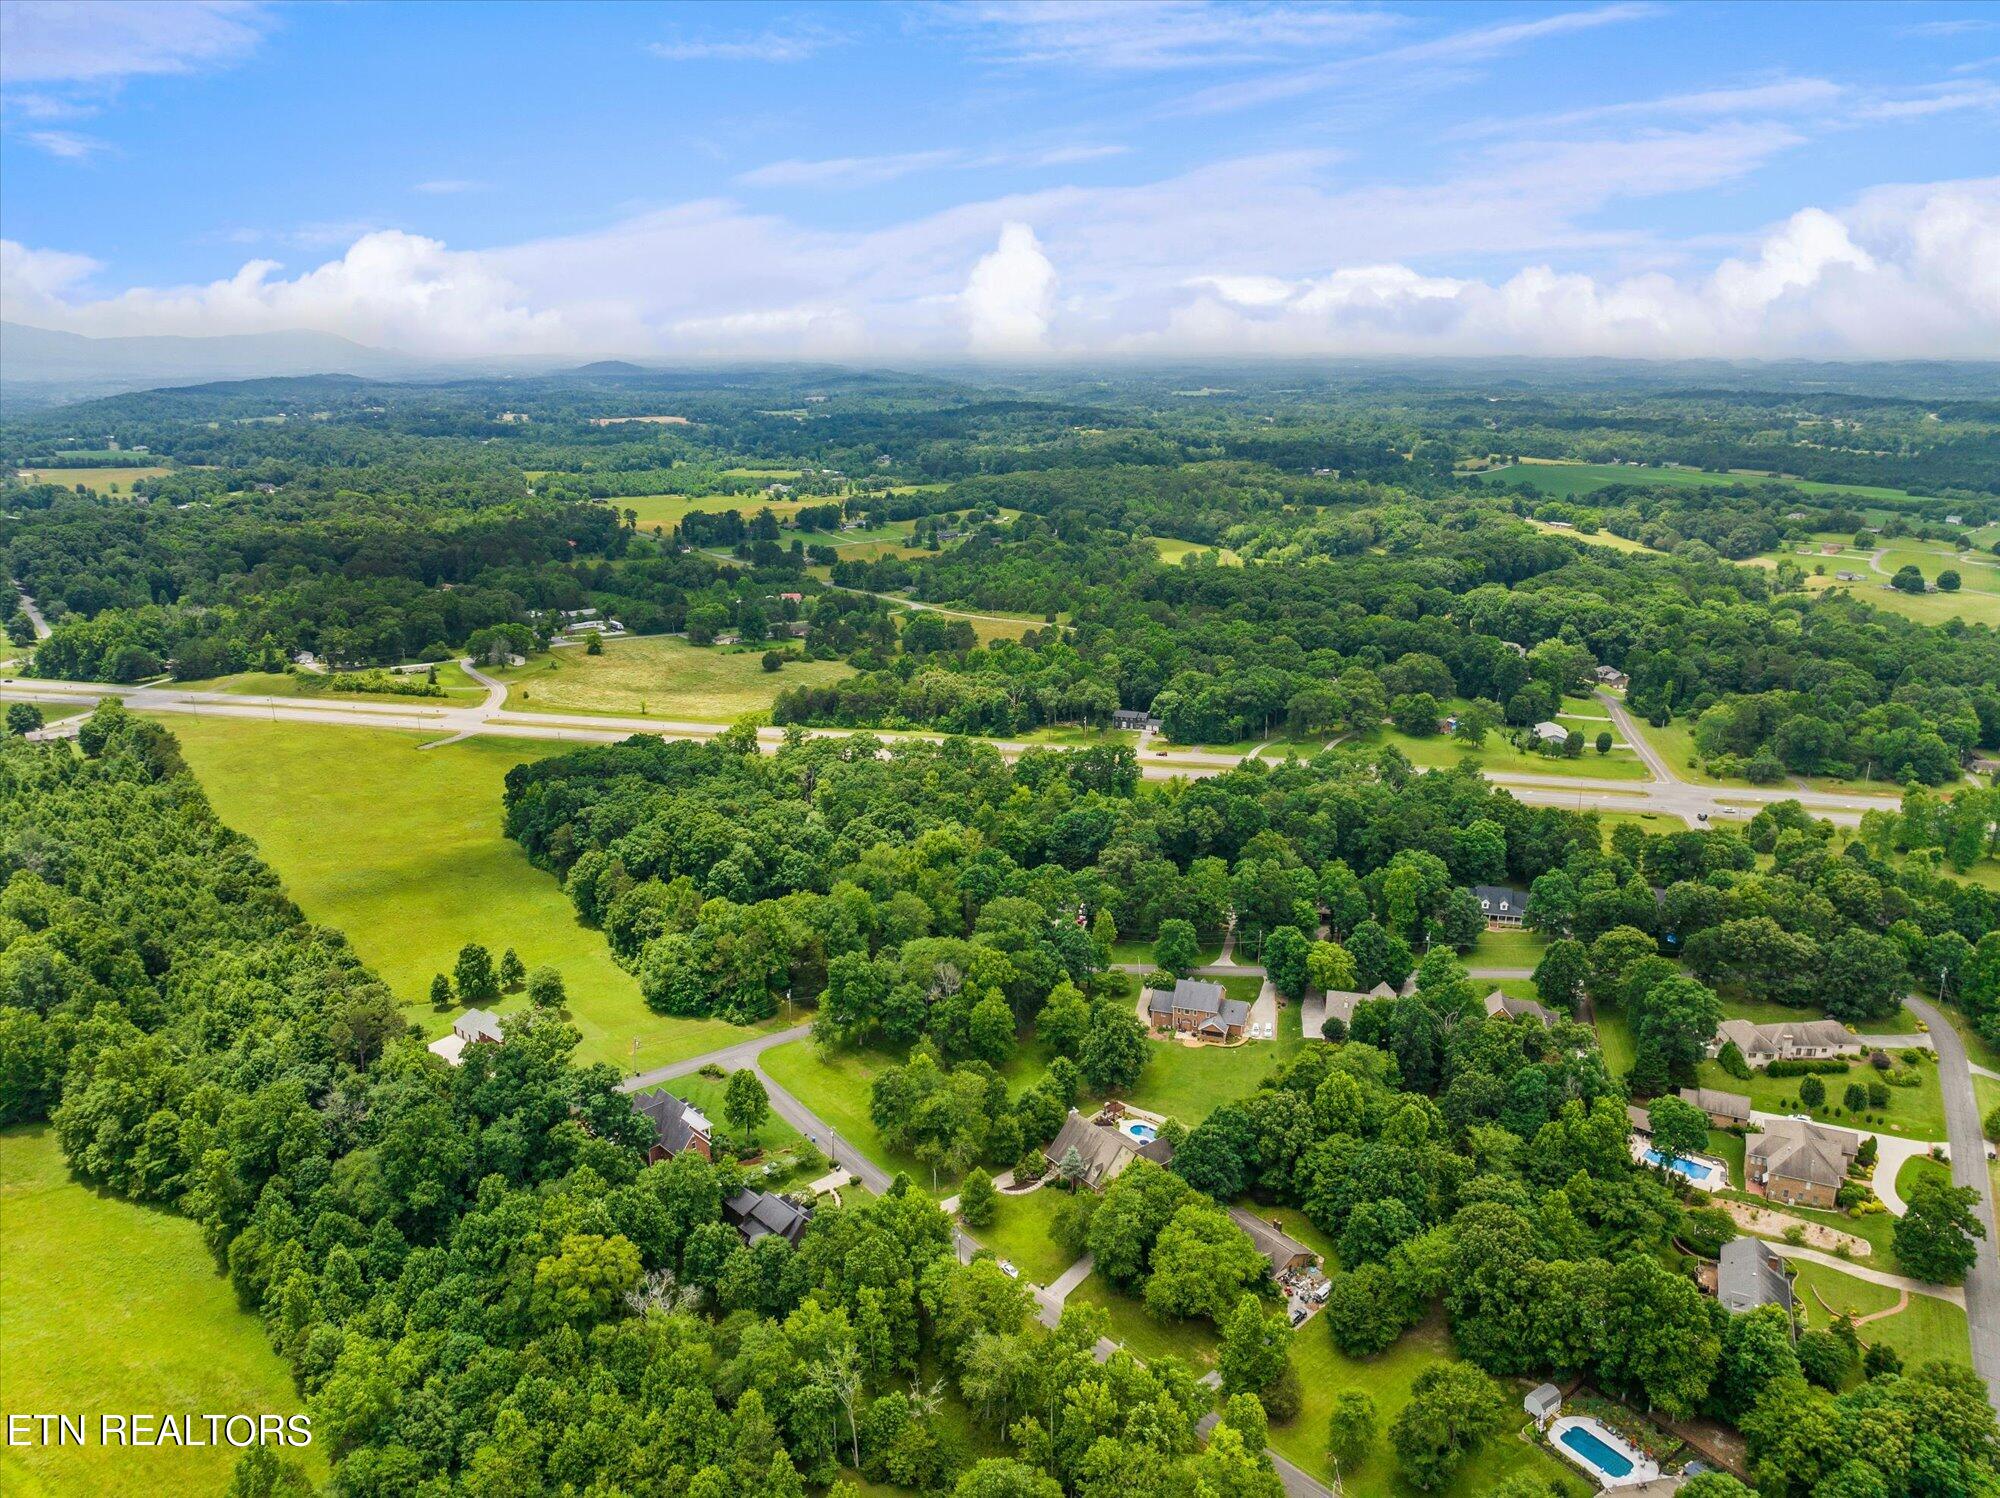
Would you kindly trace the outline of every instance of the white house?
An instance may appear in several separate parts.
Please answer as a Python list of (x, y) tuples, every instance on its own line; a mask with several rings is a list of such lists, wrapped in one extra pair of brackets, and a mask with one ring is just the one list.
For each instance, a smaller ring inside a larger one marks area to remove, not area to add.
[(1544, 743), (1559, 744), (1567, 743), (1570, 730), (1555, 721), (1545, 720), (1533, 726), (1532, 733), (1537, 740)]

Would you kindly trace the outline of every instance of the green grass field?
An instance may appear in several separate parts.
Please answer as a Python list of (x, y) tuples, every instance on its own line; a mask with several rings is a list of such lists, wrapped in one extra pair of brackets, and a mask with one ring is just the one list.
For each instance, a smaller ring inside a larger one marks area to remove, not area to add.
[(220, 692), (232, 695), (374, 701), (408, 705), (414, 708), (478, 705), (487, 690), (472, 680), (454, 660), (437, 665), (437, 685), (443, 689), (443, 697), (406, 696), (394, 693), (331, 691), (315, 683), (325, 679), (298, 672), (244, 672), (213, 679), (174, 684), (187, 690)]
[[(1303, 1046), (1298, 1005), (1280, 1006), (1276, 1039), (1231, 1047), (1211, 1046), (1192, 1047), (1165, 1040), (1152, 1041), (1146, 1066), (1128, 1100), (1142, 1108), (1173, 1117), (1193, 1128), (1217, 1106), (1242, 1099), (1256, 1090), (1264, 1078), (1287, 1065)], [(1222, 979), (1226, 993), (1230, 997), (1253, 1001), (1262, 983), (1258, 978)]]
[[(1344, 1498), (1418, 1498), (1418, 1492), (1397, 1474), (1385, 1432), (1410, 1399), (1413, 1382), (1426, 1368), (1455, 1360), (1455, 1350), (1441, 1313), (1435, 1313), (1385, 1351), (1367, 1360), (1350, 1359), (1339, 1352), (1323, 1322), (1316, 1318), (1300, 1328), (1293, 1341), (1292, 1360), (1299, 1373), (1304, 1396), (1300, 1414), (1288, 1424), (1271, 1428), (1271, 1445), (1293, 1462), (1327, 1482), (1335, 1475), (1324, 1450), (1327, 1422), (1335, 1393), (1358, 1388), (1375, 1401), (1383, 1434), (1361, 1463), (1340, 1473)], [(1530, 1474), (1564, 1484), (1563, 1491), (1583, 1492), (1570, 1471), (1542, 1449), (1515, 1438), (1527, 1419), (1520, 1411), (1517, 1386), (1503, 1383), (1511, 1413), (1503, 1431), (1475, 1450), (1450, 1483), (1435, 1491), (1456, 1498), (1475, 1498), (1516, 1475)]]
[(1489, 930), (1482, 932), (1471, 952), (1462, 959), (1469, 968), (1511, 967), (1532, 969), (1539, 961), (1548, 944), (1547, 938), (1525, 930)]
[[(1969, 1365), (1971, 1359), (1968, 1325), (1964, 1311), (1947, 1301), (1929, 1295), (1912, 1295), (1903, 1310), (1856, 1328), (1865, 1344), (1884, 1343), (1897, 1349), (1909, 1368), (1931, 1359), (1945, 1359)], [(1836, 1312), (1860, 1316), (1887, 1310), (1898, 1302), (1898, 1292), (1826, 1266), (1795, 1260), (1788, 1265), (1797, 1273), (1795, 1293), (1806, 1309), (1809, 1324), (1825, 1328)]]
[(1566, 537), (1590, 545), (1620, 551), (1656, 555), (1663, 554), (1639, 542), (1602, 529), (1587, 534), (1572, 527), (1566, 528), (1530, 518), (1527, 523), (1542, 533)]
[[(1633, 720), (1642, 736), (1660, 753), (1678, 778), (1691, 784), (1715, 787), (1747, 787), (1752, 783), (1743, 777), (1732, 778), (1714, 775), (1702, 767), (1694, 741), (1692, 718), (1678, 718), (1663, 727), (1657, 727), (1635, 716)], [(1893, 782), (1877, 779), (1845, 779), (1828, 776), (1801, 777), (1809, 788), (1828, 792), (1889, 797), (1900, 796), (1902, 788)]]
[(163, 476), (172, 471), (169, 467), (156, 465), (125, 467), (46, 467), (27, 470), (28, 482), (59, 484), (71, 488), (81, 486), (100, 494), (130, 494), (135, 481)]
[(749, 495), (720, 495), (696, 497), (675, 494), (623, 497), (603, 501), (621, 516), (628, 510), (635, 512), (638, 530), (669, 532), (691, 513), (722, 513), (735, 510), (749, 517), (766, 508), (780, 521), (790, 518), (806, 502), (773, 498), (760, 493)]
[(1055, 1210), (1065, 1197), (1060, 1187), (1045, 1187), (1017, 1195), (1001, 1192), (994, 1222), (985, 1227), (966, 1231), (980, 1243), (1014, 1264), (1030, 1283), (1047, 1286), (1074, 1262), (1054, 1241), (1050, 1229)]
[(1854, 1063), (1846, 1076), (1825, 1076), (1826, 1100), (1816, 1107), (1807, 1107), (1798, 1100), (1800, 1077), (1772, 1078), (1758, 1071), (1747, 1081), (1732, 1078), (1714, 1061), (1701, 1061), (1696, 1072), (1699, 1085), (1747, 1094), (1758, 1111), (1785, 1114), (1803, 1112), (1830, 1124), (1919, 1139), (1945, 1139), (1942, 1098), (1935, 1061), (1927, 1054), (1913, 1066), (1922, 1083), (1915, 1088), (1890, 1087), (1887, 1108), (1865, 1110), (1859, 1115), (1846, 1112), (1840, 1099), (1849, 1082), (1867, 1082), (1879, 1075), (1863, 1061)]
[[(427, 751), (421, 734), (331, 725), (200, 719), (178, 715), (167, 721), (223, 821), (252, 838), (309, 918), (344, 931), (360, 956), (386, 981), (429, 1035), (445, 1034), (452, 1014), (436, 1015), (427, 1004), (431, 975), (450, 969), (459, 946), (476, 940), (497, 953), (512, 945), (529, 967), (550, 963), (563, 972), (572, 1022), (583, 1036), (577, 1059), (638, 1071), (732, 1043), (747, 1032), (725, 1022), (657, 1016), (646, 1008), (630, 975), (615, 965), (601, 935), (580, 925), (553, 877), (535, 868), (503, 833), (501, 799), (503, 776), (514, 765), (565, 751), (560, 743), (479, 737)], [(499, 1006), (503, 1015), (522, 1003), (516, 995)]]
[(488, 674), (508, 683), (507, 710), (649, 716), (726, 724), (746, 714), (768, 711), (780, 691), (796, 685), (824, 685), (852, 674), (846, 663), (790, 659), (779, 672), (764, 672), (760, 660), (770, 645), (740, 647), (699, 647), (675, 636), (639, 636), (608, 642), (599, 657), (574, 647), (532, 657), (524, 666), (496, 669)]
[[(98, 1445), (97, 1417), (108, 1412), (296, 1414), (305, 1407), (257, 1317), (244, 1311), (215, 1267), (197, 1223), (156, 1208), (133, 1204), (72, 1180), (51, 1129), (38, 1126), (0, 1130), (0, 1405), (8, 1413), (68, 1413), (90, 1421), (88, 1446), (0, 1449), (0, 1489), (19, 1498), (150, 1498), (158, 1494), (218, 1494), (226, 1488), (237, 1454), (229, 1447), (126, 1449)], [(326, 1475), (320, 1447), (294, 1452), (317, 1481)]]
[(1187, 557), (1211, 551), (1215, 553), (1220, 564), (1226, 566), (1243, 566), (1243, 560), (1239, 554), (1230, 548), (1214, 546), (1172, 538), (1155, 536), (1151, 540), (1161, 561), (1171, 565), (1178, 565)]

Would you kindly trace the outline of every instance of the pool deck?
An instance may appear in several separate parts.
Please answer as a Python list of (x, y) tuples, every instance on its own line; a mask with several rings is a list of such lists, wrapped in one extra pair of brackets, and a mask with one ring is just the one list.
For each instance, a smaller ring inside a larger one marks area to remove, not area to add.
[[(1547, 1433), (1551, 1448), (1596, 1481), (1602, 1490), (1636, 1486), (1656, 1480), (1661, 1475), (1657, 1463), (1594, 1417), (1565, 1415), (1553, 1421)], [(1561, 1436), (1572, 1430), (1579, 1431), (1610, 1448), (1632, 1464), (1629, 1472), (1618, 1476), (1604, 1471), (1589, 1458), (1564, 1443)]]

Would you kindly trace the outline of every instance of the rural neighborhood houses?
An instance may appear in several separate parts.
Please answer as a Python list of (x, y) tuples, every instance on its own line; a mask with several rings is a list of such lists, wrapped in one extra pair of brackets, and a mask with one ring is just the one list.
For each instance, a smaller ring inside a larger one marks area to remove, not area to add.
[(1482, 1007), (1489, 1018), (1532, 1019), (1545, 1027), (1551, 1023), (1552, 1016), (1549, 1010), (1534, 1000), (1514, 998), (1496, 988), (1486, 996)]
[(1831, 1019), (1782, 1021), (1760, 1025), (1744, 1020), (1724, 1020), (1709, 1044), (1708, 1054), (1715, 1057), (1727, 1043), (1734, 1042), (1752, 1068), (1763, 1067), (1777, 1060), (1823, 1059), (1859, 1055), (1865, 1048), (1859, 1038), (1839, 1022)]
[(646, 1152), (649, 1165), (691, 1149), (704, 1159), (712, 1159), (711, 1123), (699, 1110), (677, 1095), (664, 1091), (634, 1095), (632, 1105), (653, 1127), (655, 1140)]
[(796, 1248), (811, 1217), (810, 1209), (801, 1207), (781, 1196), (746, 1187), (723, 1202), (722, 1209), (724, 1219), (737, 1230), (746, 1246), (752, 1246), (767, 1236), (779, 1236)]
[(428, 1049), (453, 1066), (461, 1064), (464, 1049), (468, 1044), (482, 1043), (499, 1044), (504, 1037), (497, 1015), (481, 1009), (472, 1009), (464, 1012), (454, 1022), (452, 1032), (429, 1045)]
[(1746, 1142), (1745, 1171), (1747, 1185), (1772, 1200), (1826, 1209), (1834, 1208), (1838, 1191), (1851, 1171), (1861, 1136), (1798, 1119), (1768, 1120), (1762, 1132), (1751, 1134)]
[(1760, 1239), (1739, 1235), (1722, 1244), (1716, 1276), (1716, 1295), (1720, 1303), (1732, 1313), (1741, 1314), (1766, 1304), (1781, 1305), (1789, 1315), (1793, 1306), (1792, 1282), (1781, 1257)]
[(1508, 886), (1476, 885), (1472, 892), (1479, 902), (1486, 919), (1488, 930), (1519, 929), (1522, 924), (1528, 897), (1525, 891)]
[(1593, 677), (1602, 686), (1612, 689), (1622, 690), (1630, 683), (1627, 674), (1610, 665), (1600, 665), (1594, 668)]
[(1570, 730), (1561, 724), (1550, 720), (1544, 720), (1533, 725), (1531, 732), (1537, 741), (1545, 744), (1558, 745), (1567, 744)]
[(1240, 1207), (1233, 1206), (1228, 1209), (1230, 1218), (1241, 1228), (1270, 1263), (1272, 1276), (1278, 1278), (1316, 1265), (1319, 1255), (1274, 1224)]
[[(1119, 1128), (1093, 1121), (1072, 1108), (1059, 1132), (1043, 1153), (1054, 1170), (1066, 1179), (1098, 1191), (1124, 1171), (1134, 1159), (1143, 1157), (1163, 1166), (1173, 1158), (1173, 1147), (1166, 1139), (1143, 1140)], [(1064, 1163), (1074, 1153), (1077, 1161), (1070, 1172), (1065, 1172)]]
[(1251, 1005), (1247, 1001), (1229, 999), (1221, 983), (1181, 978), (1171, 990), (1151, 989), (1147, 1008), (1151, 1025), (1155, 1033), (1175, 1033), (1217, 1042), (1238, 1040), (1244, 1037)]

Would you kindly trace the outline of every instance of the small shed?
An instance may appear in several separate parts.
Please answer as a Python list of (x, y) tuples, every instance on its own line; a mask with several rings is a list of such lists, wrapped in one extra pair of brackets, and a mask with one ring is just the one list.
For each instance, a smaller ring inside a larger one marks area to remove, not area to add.
[(1523, 1407), (1535, 1423), (1538, 1429), (1542, 1429), (1559, 1414), (1562, 1403), (1562, 1395), (1560, 1389), (1552, 1383), (1542, 1383), (1535, 1388), (1524, 1398)]

